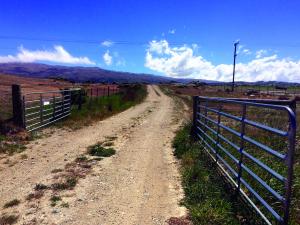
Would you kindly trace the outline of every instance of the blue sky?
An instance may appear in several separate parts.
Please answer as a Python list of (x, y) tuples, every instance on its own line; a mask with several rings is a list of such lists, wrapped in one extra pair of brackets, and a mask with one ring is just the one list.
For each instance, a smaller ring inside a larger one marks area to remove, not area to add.
[(237, 69), (240, 73), (239, 80), (283, 80), (296, 81), (300, 80), (300, 31), (299, 27), (300, 15), (300, 0), (253, 0), (235, 1), (231, 0), (207, 1), (181, 1), (177, 0), (163, 1), (154, 0), (148, 1), (114, 0), (91, 0), (87, 1), (79, 0), (45, 0), (41, 1), (27, 0), (1, 0), (0, 15), (0, 62), (25, 61), (43, 62), (54, 64), (97, 66), (108, 69), (125, 71), (150, 73), (176, 77), (190, 77), (223, 80), (229, 79), (233, 50), (233, 42), (239, 38), (240, 44)]

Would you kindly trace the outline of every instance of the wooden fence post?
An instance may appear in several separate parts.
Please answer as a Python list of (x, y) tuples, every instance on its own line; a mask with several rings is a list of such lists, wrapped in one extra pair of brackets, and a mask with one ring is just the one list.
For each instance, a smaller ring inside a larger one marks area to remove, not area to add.
[(107, 96), (110, 96), (110, 89), (108, 85), (107, 90)]
[(19, 85), (14, 84), (13, 86), (12, 84), (12, 90), (13, 116), (13, 120), (14, 124), (23, 128), (25, 128), (25, 121), (24, 104), (25, 104), (22, 99), (21, 88), (21, 86)]

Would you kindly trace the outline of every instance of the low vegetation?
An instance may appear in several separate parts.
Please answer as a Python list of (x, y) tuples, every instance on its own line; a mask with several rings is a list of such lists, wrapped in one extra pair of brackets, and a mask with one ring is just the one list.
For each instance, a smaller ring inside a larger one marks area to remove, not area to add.
[(24, 151), (26, 148), (26, 147), (23, 142), (11, 136), (0, 135), (0, 153), (3, 153), (11, 155), (15, 153), (19, 153)]
[(88, 148), (88, 153), (92, 156), (105, 157), (109, 157), (115, 154), (117, 152), (112, 148), (106, 148), (102, 146), (98, 142), (98, 144), (91, 146)]
[(61, 197), (57, 195), (53, 195), (50, 199), (50, 203), (51, 201), (50, 205), (53, 207), (57, 205), (57, 203), (61, 201), (63, 199)]
[[(204, 225), (209, 224), (213, 225), (218, 224), (260, 224), (252, 213), (243, 205), (241, 208), (242, 202), (235, 195), (226, 182), (219, 177), (221, 177), (217, 169), (214, 164), (210, 163), (210, 159), (206, 155), (203, 149), (198, 143), (194, 141), (190, 134), (191, 125), (187, 125), (178, 132), (173, 142), (174, 154), (177, 158), (181, 159), (182, 165), (182, 170), (181, 168), (183, 186), (185, 193), (183, 204), (189, 209), (191, 218), (194, 224)], [(244, 210), (240, 210), (244, 207)]]
[(65, 120), (59, 123), (58, 122), (58, 126), (66, 126), (72, 129), (78, 129), (84, 126), (92, 124), (95, 121), (103, 119), (111, 115), (125, 110), (143, 101), (147, 94), (146, 85), (134, 84), (136, 85), (126, 85), (120, 86), (120, 92), (116, 94), (110, 96), (94, 97), (90, 97), (84, 96), (81, 110), (78, 110), (78, 107), (76, 105), (73, 107), (71, 115)]
[(18, 221), (19, 217), (18, 215), (2, 215), (0, 218), (0, 224), (3, 225), (10, 225), (14, 224)]
[(16, 199), (14, 199), (10, 201), (5, 204), (3, 208), (8, 208), (16, 206), (20, 204), (20, 200)]

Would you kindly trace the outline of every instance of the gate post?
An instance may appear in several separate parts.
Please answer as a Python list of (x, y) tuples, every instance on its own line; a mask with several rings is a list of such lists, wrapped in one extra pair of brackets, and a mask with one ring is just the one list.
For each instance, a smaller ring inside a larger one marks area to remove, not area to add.
[(191, 135), (194, 137), (196, 137), (196, 133), (197, 127), (196, 129), (197, 123), (197, 106), (198, 108), (197, 101), (197, 96), (193, 96), (193, 123), (192, 121), (193, 125), (192, 123)]
[(25, 104), (22, 99), (21, 88), (21, 86), (16, 84), (13, 84), (12, 87), (12, 94), (13, 112), (13, 120), (14, 124), (23, 128), (25, 128), (25, 115), (24, 111)]

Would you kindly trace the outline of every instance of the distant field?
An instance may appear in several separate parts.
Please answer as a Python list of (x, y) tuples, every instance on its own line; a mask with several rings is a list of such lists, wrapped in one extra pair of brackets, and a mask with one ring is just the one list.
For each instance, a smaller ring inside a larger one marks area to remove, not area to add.
[(0, 120), (6, 119), (10, 118), (12, 113), (11, 90), (11, 85), (14, 84), (18, 84), (22, 86), (22, 90), (24, 93), (44, 91), (50, 91), (59, 90), (60, 88), (73, 86), (70, 82), (54, 80), (52, 79), (47, 79), (27, 78), (10, 75), (0, 74), (0, 81), (1, 79), (0, 86)]
[[(23, 95), (24, 94), (34, 92), (44, 92), (60, 90), (60, 89), (74, 87), (75, 85), (70, 82), (62, 80), (49, 79), (33, 78), (29, 78), (17, 76), (12, 75), (0, 74), (0, 121), (5, 120), (11, 118), (12, 111), (11, 88), (12, 84), (17, 84), (21, 85)], [(107, 87), (109, 86), (111, 91), (116, 91), (118, 85), (111, 85), (91, 84), (86, 85), (80, 85), (87, 89), (88, 96), (102, 96), (108, 94)]]
[[(236, 87), (234, 92), (226, 91), (226, 90), (232, 90), (228, 87), (220, 86), (212, 86), (206, 85), (202, 86), (182, 85), (164, 85), (171, 89), (177, 94), (193, 96), (197, 95), (200, 96), (221, 97), (238, 98), (252, 98), (275, 99), (290, 99), (296, 96), (300, 96), (300, 87), (288, 87), (287, 91), (281, 90), (277, 90), (272, 87), (260, 86), (242, 86)], [(247, 96), (246, 92), (249, 90), (255, 90), (259, 92), (251, 96)]]

